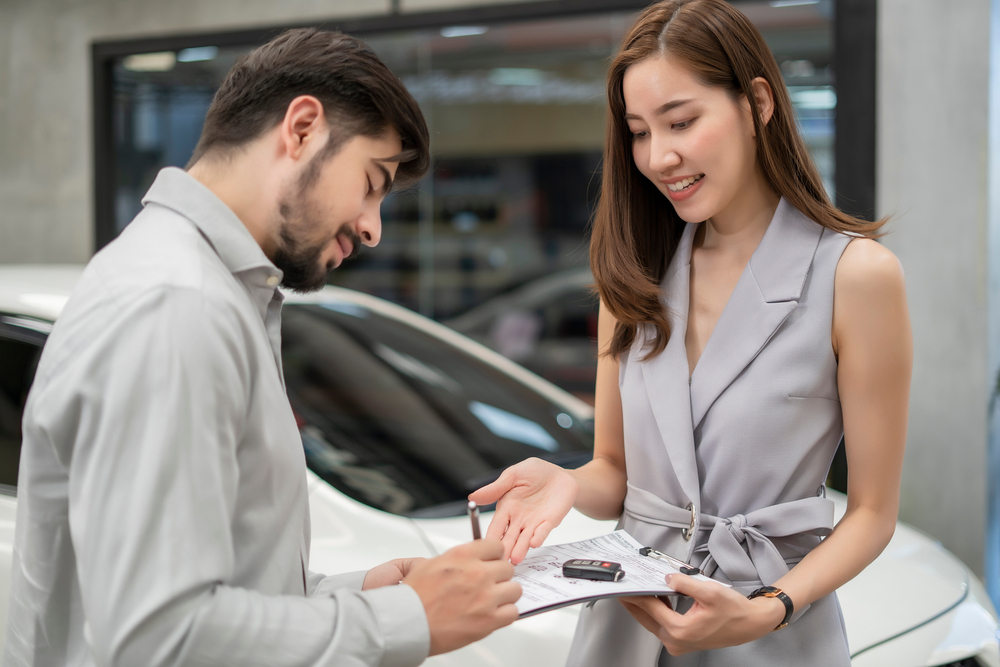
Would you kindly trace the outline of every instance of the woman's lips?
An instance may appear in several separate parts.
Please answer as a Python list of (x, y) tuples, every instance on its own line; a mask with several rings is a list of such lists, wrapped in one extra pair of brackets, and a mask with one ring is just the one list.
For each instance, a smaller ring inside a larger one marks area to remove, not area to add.
[[(705, 180), (705, 176), (701, 175), (697, 181), (685, 189), (677, 192), (672, 191), (668, 186), (666, 189), (666, 193), (670, 200), (676, 202), (684, 201), (694, 195), (698, 191)], [(668, 184), (664, 181), (661, 181), (666, 185)]]

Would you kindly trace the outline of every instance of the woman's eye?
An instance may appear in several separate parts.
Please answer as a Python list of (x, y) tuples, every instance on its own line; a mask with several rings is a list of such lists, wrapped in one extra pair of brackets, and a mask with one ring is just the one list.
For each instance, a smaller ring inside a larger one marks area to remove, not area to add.
[(696, 119), (689, 119), (682, 121), (678, 122), (671, 125), (672, 129), (677, 130), (682, 130), (688, 128)]
[(639, 140), (645, 138), (647, 135), (646, 131), (640, 131), (635, 131), (631, 132), (633, 140)]

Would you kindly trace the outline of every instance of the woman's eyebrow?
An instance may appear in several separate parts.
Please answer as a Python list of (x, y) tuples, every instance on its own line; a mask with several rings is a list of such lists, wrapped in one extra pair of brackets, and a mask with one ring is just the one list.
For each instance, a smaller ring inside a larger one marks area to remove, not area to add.
[[(662, 105), (655, 110), (653, 114), (655, 116), (660, 116), (674, 109), (694, 101), (691, 99), (681, 99), (679, 100), (672, 100)], [(641, 120), (641, 117), (635, 114), (625, 113), (625, 119), (629, 120), (633, 119), (637, 120)]]

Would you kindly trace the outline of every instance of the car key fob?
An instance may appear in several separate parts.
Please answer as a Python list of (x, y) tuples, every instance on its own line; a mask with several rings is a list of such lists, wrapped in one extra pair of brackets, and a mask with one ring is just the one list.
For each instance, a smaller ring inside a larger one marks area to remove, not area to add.
[(563, 563), (563, 575), (568, 578), (577, 578), (604, 581), (620, 581), (626, 574), (619, 563), (606, 561), (579, 559), (574, 559)]

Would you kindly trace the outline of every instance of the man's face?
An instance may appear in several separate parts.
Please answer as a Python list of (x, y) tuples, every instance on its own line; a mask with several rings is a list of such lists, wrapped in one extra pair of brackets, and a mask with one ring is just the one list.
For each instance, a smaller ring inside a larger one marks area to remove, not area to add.
[(280, 222), (276, 249), (272, 261), (284, 273), (282, 286), (297, 292), (317, 291), (325, 284), (328, 273), (348, 258), (356, 255), (361, 244), (374, 247), (379, 242), (381, 231), (380, 204), (390, 187), (399, 163), (387, 159), (399, 154), (403, 148), (398, 133), (389, 127), (381, 137), (356, 136), (345, 141), (331, 158), (320, 149), (301, 170), (296, 181), (283, 193), (279, 202)]

